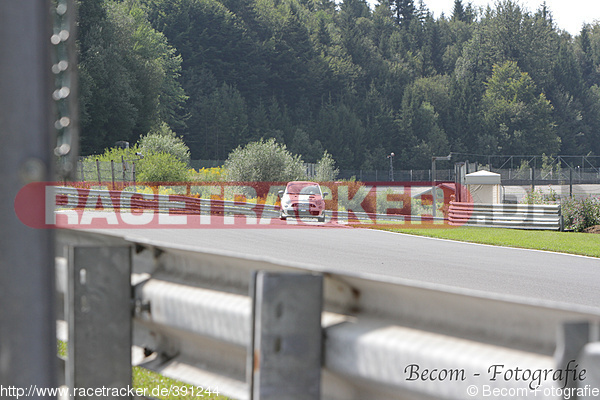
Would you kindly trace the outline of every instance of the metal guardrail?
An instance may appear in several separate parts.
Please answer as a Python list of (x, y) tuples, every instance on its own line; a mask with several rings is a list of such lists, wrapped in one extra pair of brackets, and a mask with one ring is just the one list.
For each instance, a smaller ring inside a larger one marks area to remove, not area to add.
[(563, 230), (563, 223), (560, 205), (507, 204), (478, 204), (462, 202), (450, 202), (448, 217), (450, 225), (467, 226), (497, 227), (542, 230)]
[[(57, 206), (66, 206), (84, 208), (95, 208), (97, 203), (113, 208), (126, 210), (141, 209), (172, 213), (193, 214), (234, 212), (260, 212), (266, 216), (279, 216), (279, 207), (274, 205), (250, 203), (234, 201), (205, 199), (179, 195), (168, 195), (128, 192), (117, 190), (84, 189), (68, 187), (56, 187), (55, 190)], [(82, 199), (90, 199), (93, 204), (81, 203)], [(131, 194), (124, 203), (123, 199), (123, 193)]]
[[(57, 206), (73, 208), (95, 208), (98, 202), (107, 208), (130, 210), (140, 209), (177, 214), (216, 214), (233, 215), (238, 214), (264, 218), (278, 218), (280, 206), (274, 205), (235, 201), (207, 199), (178, 195), (147, 194), (114, 190), (80, 189), (68, 187), (55, 187), (56, 201)], [(563, 223), (560, 205), (500, 204), (480, 204), (461, 202), (450, 202), (448, 218), (424, 216), (423, 221), (439, 223), (447, 222), (453, 226), (474, 226), (542, 230), (563, 230)], [(385, 222), (405, 222), (408, 216), (413, 223), (421, 219), (418, 215), (379, 214), (363, 212), (333, 211), (328, 210), (325, 213), (327, 221), (334, 219), (341, 222), (356, 221), (380, 223)], [(129, 196), (123, 197), (124, 192)]]
[[(511, 298), (402, 280), (334, 273), (325, 270), (255, 258), (203, 252), (186, 247), (71, 230), (59, 230), (58, 287), (66, 291), (70, 354), (67, 363), (67, 381), (74, 386), (107, 384), (111, 379), (123, 386), (128, 377), (129, 360), (122, 357), (118, 367), (112, 354), (127, 354), (132, 343), (146, 350), (139, 365), (202, 388), (218, 388), (220, 393), (238, 400), (253, 399), (442, 399), (491, 398), (482, 391), (496, 391), (514, 399), (532, 397), (548, 399), (556, 399), (556, 390), (587, 385), (600, 388), (600, 356), (598, 332), (600, 313), (595, 309)], [(85, 374), (76, 374), (88, 364), (108, 373), (92, 382), (84, 380)], [(584, 382), (565, 377), (568, 368), (589, 371)], [(562, 376), (537, 381), (532, 372), (562, 370)], [(529, 371), (528, 377), (514, 375), (519, 371)], [(126, 338), (132, 323), (131, 341)]]
[[(125, 210), (140, 209), (162, 212), (188, 214), (226, 214), (259, 215), (263, 218), (279, 218), (280, 206), (267, 204), (226, 200), (205, 199), (179, 195), (148, 194), (115, 190), (86, 189), (67, 187), (55, 187), (56, 205), (60, 207), (81, 208), (96, 208), (98, 202), (107, 208), (112, 208)], [(354, 212), (325, 210), (326, 220), (348, 221), (393, 222), (404, 222), (407, 216), (398, 214), (382, 214), (363, 212)], [(429, 216), (422, 219), (428, 221), (444, 222), (444, 218), (433, 218)], [(420, 216), (411, 215), (409, 219), (413, 222), (420, 220)], [(128, 194), (125, 202), (123, 197), (124, 193)]]

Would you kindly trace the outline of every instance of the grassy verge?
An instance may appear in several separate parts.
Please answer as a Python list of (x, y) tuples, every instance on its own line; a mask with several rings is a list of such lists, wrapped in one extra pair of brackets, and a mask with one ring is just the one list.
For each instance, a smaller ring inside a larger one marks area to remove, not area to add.
[[(147, 394), (158, 394), (151, 397), (159, 399), (178, 400), (196, 399), (200, 398), (204, 400), (233, 400), (227, 397), (220, 396), (212, 391), (218, 391), (217, 387), (201, 387), (189, 385), (173, 379), (165, 377), (159, 374), (140, 367), (133, 367), (132, 375), (134, 388), (142, 388), (147, 389)], [(171, 388), (171, 393), (164, 396), (159, 395), (162, 390), (165, 394)]]
[(399, 228), (379, 226), (378, 229), (423, 236), (485, 244), (559, 252), (596, 257), (600, 257), (600, 235), (583, 233), (546, 231), (533, 231), (512, 229), (468, 227), (425, 229)]
[[(193, 386), (161, 375), (152, 371), (139, 367), (132, 367), (132, 383), (134, 388), (147, 389), (146, 394), (156, 394), (151, 396), (152, 398), (170, 400), (181, 400), (196, 399), (200, 398), (204, 400), (234, 400), (227, 397), (219, 395), (213, 392), (219, 389), (215, 387), (209, 387), (201, 388), (197, 386)], [(57, 344), (57, 352), (60, 357), (67, 357), (67, 343), (58, 339)], [(162, 390), (166, 395), (161, 396)], [(167, 395), (169, 388), (171, 393)]]

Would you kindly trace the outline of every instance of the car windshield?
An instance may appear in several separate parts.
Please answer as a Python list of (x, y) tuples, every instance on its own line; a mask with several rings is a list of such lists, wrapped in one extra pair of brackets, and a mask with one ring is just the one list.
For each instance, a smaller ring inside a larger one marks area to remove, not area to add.
[(292, 184), (294, 185), (289, 185), (287, 189), (288, 194), (296, 194), (315, 195), (320, 194), (320, 190), (318, 186), (314, 185), (300, 184)]

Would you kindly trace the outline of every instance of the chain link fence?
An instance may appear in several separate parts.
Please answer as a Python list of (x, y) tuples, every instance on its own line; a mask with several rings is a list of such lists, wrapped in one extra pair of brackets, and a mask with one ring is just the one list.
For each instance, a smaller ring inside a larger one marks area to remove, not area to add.
[[(527, 167), (494, 169), (490, 168), (494, 172), (500, 174), (503, 186), (509, 186), (539, 185), (600, 184), (600, 168), (590, 166), (586, 168), (555, 165), (544, 168)], [(74, 180), (85, 182), (111, 182), (115, 183), (124, 182), (136, 183), (136, 161), (126, 160), (100, 161), (87, 159), (78, 161)], [(339, 172), (337, 179), (344, 180), (354, 180), (366, 182), (385, 182), (390, 180), (390, 169), (378, 170), (344, 169)], [(416, 170), (393, 170), (393, 180), (399, 182), (432, 182), (432, 169)], [(455, 181), (455, 168), (437, 168), (435, 181)], [(190, 162), (190, 167), (197, 169), (223, 166), (219, 161), (208, 161), (196, 160)], [(469, 172), (474, 172), (480, 169), (488, 169), (488, 165), (484, 166), (469, 162)], [(314, 170), (315, 164), (307, 164), (307, 171), (309, 179), (313, 174), (309, 172)]]

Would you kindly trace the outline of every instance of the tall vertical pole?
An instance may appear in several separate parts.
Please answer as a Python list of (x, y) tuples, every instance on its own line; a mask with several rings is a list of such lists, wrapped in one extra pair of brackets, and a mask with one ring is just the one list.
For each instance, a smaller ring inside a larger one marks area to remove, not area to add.
[(102, 183), (101, 172), (100, 163), (99, 159), (96, 159), (96, 165), (97, 175), (98, 183), (100, 184)]
[[(52, 29), (50, 14), (52, 1), (21, 0), (16, 1), (0, 1), (0, 32), (2, 52), (0, 60), (0, 169), (2, 176), (0, 183), (0, 383), (3, 387), (36, 388), (57, 387), (56, 327), (55, 314), (54, 239), (52, 230), (33, 229), (20, 222), (14, 211), (14, 202), (18, 191), (30, 182), (47, 181), (51, 178), (51, 137), (53, 133), (51, 61), (50, 52)], [(36, 394), (34, 398), (45, 398)]]
[(111, 189), (114, 190), (115, 190), (115, 176), (114, 165), (114, 161), (112, 160), (110, 161), (111, 171), (112, 185)]
[(390, 159), (389, 176), (389, 180), (393, 182), (394, 180), (393, 162), (393, 158), (395, 155), (396, 154), (392, 152), (391, 154), (386, 157)]
[(432, 157), (432, 166), (431, 170), (432, 178), (431, 176), (432, 186), (432, 215), (435, 220), (436, 216), (436, 211), (437, 197), (436, 176), (436, 157)]
[(573, 196), (573, 171), (572, 167), (569, 166), (569, 197), (572, 198)]
[(123, 188), (125, 187), (125, 183), (127, 179), (126, 178), (126, 164), (123, 156), (121, 156), (122, 174)]

